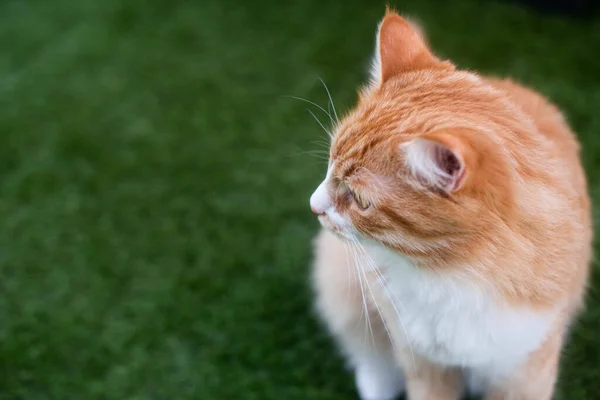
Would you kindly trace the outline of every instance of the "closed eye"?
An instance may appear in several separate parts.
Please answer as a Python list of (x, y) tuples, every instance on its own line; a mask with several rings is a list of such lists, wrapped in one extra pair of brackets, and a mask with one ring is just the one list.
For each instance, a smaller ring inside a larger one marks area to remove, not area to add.
[(349, 189), (349, 193), (351, 197), (356, 204), (360, 209), (364, 211), (371, 207), (371, 203), (368, 201), (358, 193)]

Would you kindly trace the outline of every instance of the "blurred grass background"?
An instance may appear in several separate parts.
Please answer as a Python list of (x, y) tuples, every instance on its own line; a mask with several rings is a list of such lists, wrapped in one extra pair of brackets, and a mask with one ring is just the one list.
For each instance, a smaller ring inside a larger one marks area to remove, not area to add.
[[(373, 46), (376, 25), (385, 10), (382, 1), (279, 1), (87, 0), (4, 0), (0, 7), (0, 399), (185, 399), (338, 400), (355, 398), (353, 385), (330, 341), (311, 315), (308, 282), (311, 239), (318, 226), (308, 207), (308, 197), (323, 175), (325, 164), (307, 154), (324, 136), (303, 103), (283, 96), (294, 95), (326, 105), (326, 96), (318, 77), (328, 83), (339, 111), (348, 109), (356, 98), (356, 87), (364, 81)], [(583, 142), (584, 159), (595, 200), (600, 194), (600, 113), (600, 19), (579, 20), (545, 16), (513, 4), (474, 0), (441, 2), (408, 0), (391, 3), (398, 9), (421, 20), (436, 51), (464, 68), (513, 77), (540, 90), (562, 107)], [(600, 394), (600, 299), (593, 288), (586, 311), (566, 348), (557, 399), (597, 399)], [(593, 285), (600, 285), (596, 272)]]

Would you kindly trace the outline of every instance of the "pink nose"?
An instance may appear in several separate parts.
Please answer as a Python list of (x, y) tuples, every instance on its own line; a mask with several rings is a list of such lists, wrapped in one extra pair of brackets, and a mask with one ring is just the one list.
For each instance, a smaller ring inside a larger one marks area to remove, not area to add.
[(325, 183), (321, 183), (319, 186), (311, 196), (310, 200), (311, 211), (317, 215), (323, 215), (326, 211), (330, 204), (329, 199), (328, 191)]

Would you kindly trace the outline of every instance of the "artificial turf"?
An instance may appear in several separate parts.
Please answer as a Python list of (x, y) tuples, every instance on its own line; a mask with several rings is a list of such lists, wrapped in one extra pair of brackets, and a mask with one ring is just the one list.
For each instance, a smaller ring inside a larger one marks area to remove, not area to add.
[[(326, 105), (326, 94), (318, 78), (328, 83), (339, 112), (348, 109), (356, 99), (356, 87), (364, 81), (374, 42), (374, 31), (386, 5), (379, 1), (282, 1), (68, 0), (45, 1), (5, 0), (0, 3), (0, 399), (179, 399), (341, 400), (355, 398), (352, 381), (331, 343), (311, 313), (309, 276), (310, 240), (319, 227), (308, 206), (308, 197), (323, 175), (325, 163), (311, 155), (325, 135), (306, 111), (307, 104), (284, 96), (298, 96)], [(578, 20), (547, 16), (514, 5), (491, 1), (432, 2), (409, 0), (391, 4), (423, 22), (433, 48), (462, 67), (499, 75), (510, 75), (542, 91), (562, 107), (583, 142), (583, 155), (594, 199), (600, 197), (600, 113), (600, 19)], [(596, 272), (586, 311), (566, 348), (557, 399), (600, 399), (600, 300), (597, 291), (600, 276)]]

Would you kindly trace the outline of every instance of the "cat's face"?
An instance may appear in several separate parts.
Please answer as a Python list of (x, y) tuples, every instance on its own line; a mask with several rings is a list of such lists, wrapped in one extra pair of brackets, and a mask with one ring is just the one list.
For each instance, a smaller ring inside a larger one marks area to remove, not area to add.
[(310, 204), (323, 226), (347, 238), (366, 237), (407, 254), (418, 256), (437, 248), (448, 246), (450, 240), (471, 234), (483, 223), (489, 221), (490, 207), (495, 208), (481, 192), (485, 186), (493, 185), (506, 192), (492, 200), (501, 203), (511, 192), (506, 186), (505, 161), (492, 151), (494, 144), (472, 133), (480, 128), (480, 121), (472, 119), (473, 109), (485, 116), (486, 95), (493, 99), (485, 84), (474, 75), (456, 70), (453, 66), (434, 57), (420, 37), (409, 24), (396, 14), (388, 13), (380, 26), (377, 51), (371, 85), (362, 92), (357, 106), (336, 127), (331, 145), (329, 165), (325, 178), (311, 197)]
[[(437, 242), (459, 231), (462, 226), (460, 209), (456, 206), (456, 191), (465, 181), (466, 171), (462, 160), (444, 146), (426, 139), (417, 139), (409, 132), (399, 132), (398, 128), (405, 119), (402, 112), (382, 102), (378, 95), (374, 93), (375, 97), (365, 98), (353, 113), (339, 124), (331, 145), (329, 163), (325, 178), (312, 195), (309, 203), (323, 226), (347, 238), (358, 236), (372, 239), (407, 253), (416, 255), (425, 250), (423, 244), (435, 246)], [(369, 118), (368, 112), (373, 119), (390, 113), (377, 124)]]

